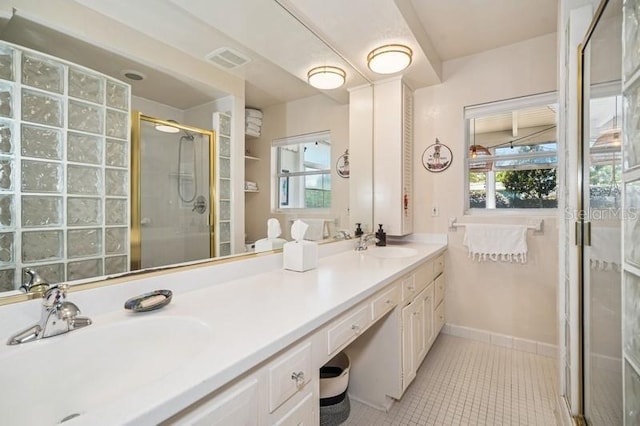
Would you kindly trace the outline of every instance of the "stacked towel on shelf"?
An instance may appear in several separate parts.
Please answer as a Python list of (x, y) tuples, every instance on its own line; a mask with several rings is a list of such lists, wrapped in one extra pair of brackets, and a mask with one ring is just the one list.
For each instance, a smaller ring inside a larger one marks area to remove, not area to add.
[(463, 244), (467, 246), (469, 251), (469, 257), (474, 260), (483, 261), (487, 260), (526, 263), (527, 259), (527, 227), (523, 225), (481, 224), (465, 224), (466, 229)]
[(261, 111), (253, 108), (245, 108), (245, 134), (257, 137), (261, 136), (261, 131), (263, 114)]
[(245, 190), (252, 191), (258, 191), (258, 186), (256, 182), (249, 181), (245, 181)]

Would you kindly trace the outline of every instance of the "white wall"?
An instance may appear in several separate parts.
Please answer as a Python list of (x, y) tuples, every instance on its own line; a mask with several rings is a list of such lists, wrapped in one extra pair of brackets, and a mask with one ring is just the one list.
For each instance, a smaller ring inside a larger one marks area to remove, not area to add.
[[(414, 183), (415, 215), (414, 232), (449, 233), (449, 248), (447, 258), (447, 297), (446, 314), (448, 323), (500, 333), (556, 345), (556, 304), (558, 239), (555, 211), (545, 217), (544, 235), (529, 234), (529, 252), (527, 265), (474, 262), (467, 258), (466, 247), (462, 246), (463, 228), (452, 232), (448, 230), (448, 217), (462, 218), (464, 214), (464, 171), (465, 145), (463, 106), (494, 101), (556, 90), (557, 52), (555, 33), (511, 45), (445, 62), (443, 66), (444, 83), (421, 89), (415, 91), (414, 139)], [(421, 156), (426, 147), (434, 143), (436, 137), (453, 150), (453, 163), (447, 171), (435, 174), (427, 172), (422, 165)], [(492, 214), (463, 219), (468, 221), (495, 223), (524, 223), (526, 218)], [(430, 217), (433, 205), (439, 208), (439, 217)]]
[[(272, 194), (270, 190), (271, 174), (271, 141), (275, 139), (307, 133), (330, 130), (332, 147), (332, 206), (330, 214), (322, 216), (331, 219), (337, 219), (340, 227), (348, 227), (349, 179), (340, 178), (335, 172), (335, 165), (338, 157), (343, 154), (348, 145), (349, 133), (349, 116), (348, 105), (341, 105), (323, 95), (317, 95), (308, 98), (268, 107), (263, 110), (264, 117), (261, 137), (257, 139), (247, 139), (247, 147), (253, 155), (259, 157), (260, 161), (247, 162), (246, 178), (257, 182), (261, 192), (246, 194), (245, 217), (247, 240), (251, 242), (267, 236), (266, 218), (275, 217), (279, 219), (283, 230), (283, 238), (289, 238), (290, 219), (304, 215), (296, 215), (272, 214), (270, 204)], [(321, 217), (312, 214), (306, 217)]]
[(178, 78), (209, 86), (233, 95), (244, 96), (244, 81), (206, 62), (171, 47), (101, 14), (74, 1), (64, 0), (5, 0), (0, 5), (0, 12), (10, 17), (14, 10), (20, 15), (92, 44), (105, 48), (149, 66), (171, 71)]

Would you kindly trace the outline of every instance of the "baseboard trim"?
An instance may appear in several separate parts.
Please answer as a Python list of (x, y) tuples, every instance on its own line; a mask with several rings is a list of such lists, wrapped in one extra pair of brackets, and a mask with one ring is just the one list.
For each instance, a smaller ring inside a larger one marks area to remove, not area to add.
[(442, 327), (442, 332), (449, 335), (480, 341), (494, 345), (553, 358), (558, 358), (558, 350), (557, 346), (542, 342), (491, 332), (484, 330), (461, 326), (447, 323)]

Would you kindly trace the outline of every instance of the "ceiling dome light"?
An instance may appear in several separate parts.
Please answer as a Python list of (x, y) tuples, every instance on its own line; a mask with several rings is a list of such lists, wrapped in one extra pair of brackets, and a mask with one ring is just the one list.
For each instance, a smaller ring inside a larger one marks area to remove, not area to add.
[(346, 72), (340, 68), (331, 66), (322, 66), (311, 69), (308, 73), (308, 83), (312, 86), (319, 89), (334, 89), (342, 86), (345, 82), (346, 76)]
[(412, 58), (412, 50), (406, 46), (398, 44), (391, 44), (376, 48), (368, 54), (367, 59), (368, 67), (373, 71), (380, 74), (392, 74), (403, 70), (411, 64)]
[[(180, 129), (169, 124), (165, 124), (157, 123), (155, 126), (155, 130), (166, 133), (177, 133), (181, 130)], [(166, 121), (169, 123), (173, 123), (178, 124), (178, 122), (174, 120), (170, 119)]]

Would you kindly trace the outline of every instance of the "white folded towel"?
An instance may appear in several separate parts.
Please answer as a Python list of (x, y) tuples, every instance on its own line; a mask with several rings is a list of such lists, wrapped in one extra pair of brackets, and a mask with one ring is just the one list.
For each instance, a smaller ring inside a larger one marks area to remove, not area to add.
[(612, 270), (621, 271), (621, 229), (618, 227), (601, 227), (592, 226), (591, 231), (590, 264), (591, 268), (595, 270), (608, 271)]
[(261, 131), (261, 126), (256, 125), (252, 123), (247, 123), (244, 130), (253, 132), (259, 134)]
[(250, 116), (245, 118), (245, 123), (248, 124), (250, 123), (258, 126), (262, 126), (262, 120), (261, 118), (253, 117)]
[(527, 227), (523, 225), (481, 224), (465, 224), (466, 229), (463, 244), (467, 246), (469, 251), (469, 257), (474, 260), (483, 261), (487, 260), (525, 263), (527, 259), (527, 243), (526, 239)]
[(256, 132), (248, 129), (245, 129), (245, 135), (246, 135), (258, 138), (259, 136), (260, 138), (261, 134), (260, 132)]
[(250, 108), (246, 108), (245, 111), (245, 117), (250, 117), (261, 118), (264, 116), (263, 115), (262, 111), (256, 109)]

